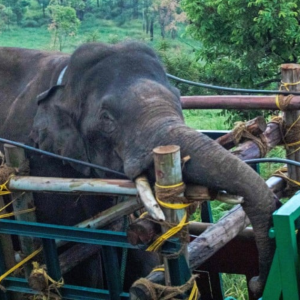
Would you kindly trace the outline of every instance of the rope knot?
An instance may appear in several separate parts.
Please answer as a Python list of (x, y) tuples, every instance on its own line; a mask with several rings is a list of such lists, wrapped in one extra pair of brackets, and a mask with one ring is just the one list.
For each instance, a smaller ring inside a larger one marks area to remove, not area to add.
[[(30, 287), (35, 290), (40, 292), (40, 294), (34, 297), (35, 300), (40, 299), (45, 300), (49, 300), (53, 299), (58, 300), (62, 299), (62, 298), (59, 292), (59, 288), (60, 288), (64, 285), (64, 281), (62, 277), (59, 281), (57, 281), (53, 280), (47, 273), (45, 269), (39, 266), (38, 262), (33, 262), (33, 269), (30, 275), (28, 282)], [(51, 292), (53, 289), (56, 293)]]

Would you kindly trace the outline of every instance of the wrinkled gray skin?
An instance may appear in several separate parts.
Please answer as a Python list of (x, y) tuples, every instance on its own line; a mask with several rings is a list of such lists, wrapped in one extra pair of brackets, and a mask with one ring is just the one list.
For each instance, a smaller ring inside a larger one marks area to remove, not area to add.
[[(145, 172), (153, 179), (153, 166), (152, 149), (160, 145), (178, 144), (181, 148), (182, 156), (190, 155), (191, 159), (185, 166), (183, 173), (185, 182), (204, 185), (214, 189), (226, 190), (230, 193), (243, 196), (245, 200), (243, 207), (253, 226), (259, 251), (260, 271), (259, 277), (253, 279), (250, 285), (256, 295), (260, 296), (265, 283), (273, 256), (274, 246), (268, 237), (268, 230), (271, 225), (271, 215), (275, 208), (272, 194), (263, 181), (252, 169), (206, 136), (187, 127), (184, 123), (178, 91), (169, 84), (162, 66), (154, 52), (144, 45), (132, 42), (110, 46), (103, 44), (86, 44), (77, 49), (71, 57), (64, 54), (20, 49), (4, 48), (0, 49), (0, 81), (1, 119), (0, 136), (34, 145), (45, 150), (105, 166), (123, 172), (132, 179)], [(40, 220), (66, 224), (74, 223), (94, 213), (96, 209), (88, 199), (81, 199), (83, 208), (74, 207), (74, 201), (67, 202), (69, 213), (65, 213), (65, 207), (57, 208), (53, 202), (42, 202), (37, 196), (36, 201)], [(103, 177), (107, 174), (74, 164), (63, 167), (60, 162), (52, 162), (50, 166), (48, 159), (31, 155), (31, 166), (33, 175), (71, 177), (94, 176)], [(54, 87), (61, 71), (68, 64), (61, 87)], [(49, 89), (39, 101), (39, 106), (35, 99), (37, 95)]]

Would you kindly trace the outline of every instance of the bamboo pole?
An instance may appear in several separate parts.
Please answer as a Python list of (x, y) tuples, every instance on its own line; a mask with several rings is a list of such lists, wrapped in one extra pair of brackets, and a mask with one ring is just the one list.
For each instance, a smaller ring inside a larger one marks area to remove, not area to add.
[(23, 176), (15, 176), (9, 180), (8, 186), (10, 190), (15, 191), (24, 191), (47, 192), (69, 193), (90, 194), (99, 194), (122, 195), (131, 195), (135, 196), (137, 194), (137, 190), (134, 183), (129, 180), (99, 179), (81, 179), (65, 178), (45, 177)]
[[(282, 82), (288, 84), (287, 89), (292, 93), (296, 91), (300, 91), (300, 83), (298, 83), (300, 80), (300, 64), (282, 64), (281, 67), (281, 72)], [(286, 124), (287, 128), (291, 126), (296, 122), (300, 123), (298, 119), (300, 116), (300, 110), (296, 110), (292, 111), (284, 111), (284, 117)], [(291, 159), (300, 162), (300, 154), (299, 143), (298, 145), (292, 146), (287, 147), (286, 154), (288, 159)], [(295, 166), (288, 165), (288, 171), (289, 177), (293, 180), (300, 182), (300, 168)], [(297, 141), (300, 141), (300, 132), (297, 135)]]
[[(6, 162), (9, 167), (19, 168), (22, 163), (26, 160), (25, 155), (24, 149), (19, 148), (10, 145), (4, 144), (4, 147)], [(17, 199), (12, 203), (14, 212), (19, 212), (25, 210), (34, 208), (33, 197), (31, 193), (27, 193), (23, 194), (19, 192), (11, 195), (12, 199)], [(34, 251), (34, 247), (33, 238), (26, 236), (20, 236), (19, 239), (22, 252), (23, 255), (27, 256)], [(35, 214), (32, 210), (32, 212), (28, 212), (24, 214), (20, 214), (15, 216), (16, 220), (21, 221), (35, 222), (36, 220)], [(31, 264), (26, 264), (24, 270), (25, 268), (25, 274), (26, 278), (28, 278), (32, 269)]]
[[(156, 183), (161, 186), (168, 186), (175, 185), (182, 182), (181, 160), (180, 155), (180, 147), (175, 145), (171, 145), (167, 146), (162, 146), (158, 147), (153, 150), (154, 156), (154, 163), (155, 171)], [(178, 224), (184, 216), (185, 210), (175, 210), (166, 208), (162, 208), (167, 222), (171, 223)], [(169, 286), (172, 285), (169, 272), (168, 264), (168, 260), (164, 257), (165, 273), (165, 284)], [(187, 246), (183, 251), (188, 263), (187, 252)], [(168, 228), (162, 228), (163, 232), (167, 232)]]
[[(276, 99), (275, 95), (273, 96), (236, 95), (231, 95), (223, 96), (217, 95), (219, 96), (182, 96), (181, 98), (182, 108), (185, 109), (257, 109), (274, 110), (278, 110), (276, 103)], [(300, 96), (295, 96), (291, 101), (286, 110), (300, 110)]]

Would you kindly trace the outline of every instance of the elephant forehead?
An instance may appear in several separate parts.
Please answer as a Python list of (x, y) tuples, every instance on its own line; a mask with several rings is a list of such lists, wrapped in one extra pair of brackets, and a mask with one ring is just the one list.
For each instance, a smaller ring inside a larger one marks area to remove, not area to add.
[(174, 97), (174, 94), (162, 83), (148, 79), (142, 78), (137, 81), (133, 84), (129, 86), (128, 85), (127, 91), (129, 95), (136, 95), (141, 100), (145, 99), (143, 100), (155, 101), (155, 99), (163, 98), (167, 97), (172, 98)]

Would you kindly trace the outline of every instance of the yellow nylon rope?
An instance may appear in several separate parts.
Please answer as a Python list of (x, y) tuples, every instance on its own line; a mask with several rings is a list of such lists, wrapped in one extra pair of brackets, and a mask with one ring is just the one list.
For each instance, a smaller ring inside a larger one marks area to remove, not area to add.
[[(289, 90), (289, 88), (287, 87), (296, 85), (300, 84), (300, 81), (293, 83), (288, 83), (281, 81), (281, 84), (279, 90), (283, 90), (282, 89), (283, 86), (288, 92)], [(276, 95), (276, 100), (275, 98), (276, 106), (277, 106), (280, 111), (281, 109), (279, 101), (279, 95)]]
[(157, 202), (162, 206), (166, 208), (175, 209), (181, 209), (186, 208), (191, 205), (191, 203), (187, 204), (180, 203), (176, 203), (170, 204), (172, 203), (166, 203), (162, 201), (157, 198), (156, 197)]
[(9, 180), (8, 179), (5, 183), (0, 185), (0, 196), (7, 195), (5, 194), (9, 194), (11, 193), (8, 189), (6, 185), (7, 184)]
[(172, 185), (163, 186), (156, 183), (155, 184), (157, 187), (162, 188), (169, 189), (170, 188), (174, 188), (184, 185), (184, 182), (180, 182), (180, 183)]
[(8, 213), (0, 215), (0, 219), (7, 218), (9, 217), (23, 214), (35, 211), (36, 210), (35, 206), (34, 208), (27, 209), (20, 211)]
[(0, 282), (4, 279), (10, 274), (22, 266), (31, 259), (35, 256), (42, 251), (42, 247), (41, 247), (35, 251), (13, 267), (2, 275), (0, 277)]
[(281, 85), (280, 90), (282, 86), (285, 87), (286, 90), (289, 91), (289, 88), (287, 87), (296, 85), (300, 84), (300, 81), (292, 83), (288, 83), (281, 81)]
[(37, 262), (33, 262), (33, 264), (34, 270), (31, 272), (38, 274), (42, 274), (44, 277), (47, 284), (48, 286), (48, 281), (49, 281), (53, 284), (54, 284), (56, 288), (59, 288), (63, 286), (64, 284), (64, 279), (62, 278), (58, 281), (56, 281), (50, 277), (44, 269), (39, 267), (39, 264)]
[(157, 251), (160, 246), (168, 239), (177, 233), (185, 226), (189, 224), (189, 222), (186, 223), (187, 215), (186, 211), (185, 214), (179, 224), (173, 227), (157, 239), (145, 250), (148, 251)]
[(189, 300), (197, 300), (198, 298), (198, 293), (199, 293), (196, 281), (194, 281), (193, 287), (190, 295), (188, 299)]
[[(170, 229), (154, 241), (146, 250), (147, 251), (157, 251), (166, 240), (173, 236), (177, 233), (185, 226), (189, 224), (189, 222), (186, 222), (187, 218), (187, 214), (185, 211), (185, 214), (180, 223)], [(191, 205), (191, 202), (190, 204), (186, 204), (176, 203), (177, 204), (166, 203), (156, 198), (157, 202), (162, 206), (166, 208), (173, 209), (182, 209), (187, 207)], [(173, 188), (180, 186), (181, 186), (185, 183), (181, 182), (179, 183), (174, 185), (162, 186), (156, 183), (155, 184), (157, 187), (166, 189)]]
[(283, 173), (281, 169), (277, 170), (273, 175), (273, 176), (277, 176), (283, 178), (288, 181), (298, 186), (300, 186), (300, 182), (297, 181), (290, 178), (286, 175)]

